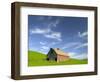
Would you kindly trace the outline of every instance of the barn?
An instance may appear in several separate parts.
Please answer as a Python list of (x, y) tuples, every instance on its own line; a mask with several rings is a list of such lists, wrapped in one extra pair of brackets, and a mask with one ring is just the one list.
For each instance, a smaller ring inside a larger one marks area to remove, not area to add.
[(50, 48), (50, 50), (47, 55), (47, 60), (49, 61), (50, 60), (54, 60), (58, 62), (65, 61), (69, 59), (69, 55), (58, 48)]

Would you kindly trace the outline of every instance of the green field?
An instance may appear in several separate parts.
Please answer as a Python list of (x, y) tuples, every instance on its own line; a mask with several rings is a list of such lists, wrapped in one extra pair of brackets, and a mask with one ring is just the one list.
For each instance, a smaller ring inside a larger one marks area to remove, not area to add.
[(46, 55), (35, 51), (28, 51), (28, 66), (43, 66), (56, 65), (73, 65), (77, 64), (75, 65), (80, 64), (87, 64), (87, 62), (88, 64), (87, 59), (82, 60), (74, 59), (70, 59), (63, 62), (56, 63), (58, 62), (54, 61), (47, 61), (46, 59)]

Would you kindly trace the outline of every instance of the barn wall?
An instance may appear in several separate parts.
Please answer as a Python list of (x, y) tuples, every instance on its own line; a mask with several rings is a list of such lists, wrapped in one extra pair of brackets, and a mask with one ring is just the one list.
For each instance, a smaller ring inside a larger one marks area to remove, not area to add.
[(67, 56), (57, 55), (57, 62), (64, 61), (68, 60), (70, 58)]

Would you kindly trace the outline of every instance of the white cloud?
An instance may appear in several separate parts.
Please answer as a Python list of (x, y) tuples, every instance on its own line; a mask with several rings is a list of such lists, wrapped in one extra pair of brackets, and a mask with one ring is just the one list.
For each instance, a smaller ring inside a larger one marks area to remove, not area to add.
[(76, 42), (70, 42), (72, 43), (68, 43), (63, 46), (62, 49), (66, 49), (70, 48), (77, 49), (85, 47), (89, 44), (88, 43), (84, 43)]
[(41, 48), (45, 50), (48, 50), (50, 48), (46, 46), (42, 46)]
[(73, 57), (76, 59), (87, 59), (88, 58), (86, 53), (81, 53), (83, 54), (79, 54), (76, 56)]
[(43, 49), (42, 49), (41, 48), (38, 52), (45, 54), (49, 53), (45, 50)]
[(87, 59), (87, 53), (78, 54), (73, 52), (69, 52), (69, 54), (70, 58), (79, 59)]
[(46, 29), (34, 28), (36, 29), (32, 29), (31, 32), (33, 34), (43, 34), (44, 37), (48, 38), (55, 39), (59, 41), (61, 41), (61, 33), (59, 32), (54, 32), (50, 30), (52, 29), (48, 28)]
[(43, 35), (47, 38), (50, 38), (55, 39), (59, 41), (63, 41), (61, 39), (61, 33), (59, 32), (53, 32), (49, 34), (47, 34)]
[(68, 53), (70, 57), (71, 58), (72, 58), (77, 54), (74, 52), (70, 52)]
[(61, 32), (52, 31), (50, 27), (51, 23), (50, 25), (49, 23), (48, 28), (42, 29), (38, 28), (38, 27), (34, 29), (31, 29), (30, 32), (32, 34), (40, 34), (47, 38), (55, 39), (59, 41), (63, 41), (61, 39), (62, 35), (61, 37)]
[(47, 27), (47, 28), (51, 28), (52, 26), (52, 22), (48, 24)]
[(51, 32), (51, 29), (48, 28), (46, 29), (34, 28), (36, 29), (32, 29), (31, 32), (33, 34), (45, 34)]
[(41, 45), (45, 45), (47, 43), (45, 42), (40, 42)]
[(62, 49), (65, 49), (70, 48), (76, 46), (80, 44), (80, 42), (70, 42), (72, 43), (68, 43), (63, 46)]
[(82, 44), (77, 46), (73, 49), (77, 49), (85, 47), (89, 44), (85, 43), (84, 43)]
[(56, 27), (57, 27), (58, 23), (59, 25), (60, 20), (58, 18), (56, 21), (49, 23), (47, 27), (49, 28)]
[(60, 20), (58, 18), (53, 24), (54, 28), (55, 27), (59, 24)]
[(87, 36), (89, 34), (87, 32), (83, 32), (83, 33), (78, 32), (78, 36), (82, 38), (83, 37)]

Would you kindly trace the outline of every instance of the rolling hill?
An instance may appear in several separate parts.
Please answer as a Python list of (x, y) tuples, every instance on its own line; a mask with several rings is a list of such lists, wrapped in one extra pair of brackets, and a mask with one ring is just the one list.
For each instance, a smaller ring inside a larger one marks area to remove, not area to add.
[(33, 51), (28, 51), (28, 66), (43, 66), (56, 65), (72, 65), (83, 64), (87, 64), (87, 62), (88, 64), (87, 59), (81, 60), (75, 59), (71, 59), (61, 62), (57, 63), (56, 61), (47, 61), (46, 59), (46, 55), (39, 52)]

